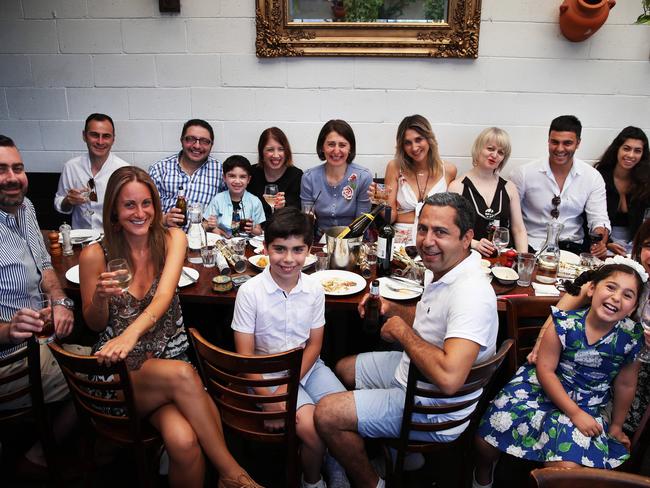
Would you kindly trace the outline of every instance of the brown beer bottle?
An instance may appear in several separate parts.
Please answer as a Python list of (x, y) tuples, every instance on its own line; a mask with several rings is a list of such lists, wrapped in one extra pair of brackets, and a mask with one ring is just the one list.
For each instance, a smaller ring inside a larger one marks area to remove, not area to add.
[(365, 333), (373, 333), (379, 330), (380, 326), (380, 312), (381, 304), (379, 288), (380, 285), (379, 280), (373, 280), (370, 287), (370, 294), (368, 299), (365, 304), (365, 310), (363, 324), (362, 326)]
[(181, 228), (185, 226), (187, 222), (187, 201), (185, 197), (185, 191), (182, 185), (179, 185), (178, 189), (178, 193), (177, 200), (175, 206), (176, 208), (180, 209), (182, 214), (184, 218), (181, 224)]

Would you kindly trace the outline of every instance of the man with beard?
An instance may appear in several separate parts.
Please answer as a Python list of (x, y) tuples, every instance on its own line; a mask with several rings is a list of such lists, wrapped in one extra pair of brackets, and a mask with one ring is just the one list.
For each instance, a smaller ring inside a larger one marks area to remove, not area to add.
[(103, 220), (102, 215), (104, 194), (108, 180), (114, 171), (120, 167), (127, 166), (129, 164), (110, 152), (115, 139), (113, 121), (109, 115), (94, 113), (87, 117), (82, 135), (88, 149), (87, 153), (67, 161), (63, 167), (54, 201), (54, 205), (57, 211), (64, 214), (72, 214), (72, 229), (97, 229), (103, 232)]
[[(372, 352), (344, 358), (336, 365), (336, 372), (346, 386), (356, 390), (325, 396), (316, 407), (315, 420), (318, 431), (332, 455), (341, 463), (358, 488), (384, 487), (384, 482), (370, 464), (365, 450), (363, 438), (399, 438), (409, 367), (412, 360), (430, 382), (451, 397), (445, 401), (450, 403), (478, 399), (480, 392), (473, 396), (454, 397), (475, 363), (491, 358), (495, 354), (498, 325), (495, 293), (482, 272), (479, 253), (470, 250), (475, 216), (472, 205), (459, 194), (439, 193), (426, 198), (418, 219), (416, 246), (426, 268), (433, 273), (433, 280), (427, 284), (416, 308), (381, 299), (381, 313), (388, 318), (381, 330), (381, 337), (386, 341), (399, 343), (404, 352), (388, 351)], [(438, 432), (412, 432), (411, 439), (451, 442), (468, 426), (465, 424)], [(462, 418), (477, 406), (472, 402), (463, 413), (428, 419), (432, 422)], [(358, 307), (363, 318), (366, 295)], [(466, 300), (470, 295), (473, 299), (470, 307)]]
[[(560, 247), (577, 254), (583, 251), (589, 250), (593, 254), (603, 259), (606, 254), (606, 246), (611, 228), (607, 210), (605, 183), (600, 173), (587, 163), (574, 157), (575, 152), (579, 148), (582, 127), (580, 121), (574, 115), (562, 115), (553, 120), (549, 129), (548, 144), (549, 156), (514, 169), (509, 178), (516, 186), (520, 196), (522, 213), (530, 247), (535, 251), (539, 251), (546, 238), (546, 224), (552, 220), (556, 220), (564, 225), (560, 238)], [(599, 241), (590, 246), (583, 229), (585, 215), (591, 234), (601, 236)]]
[[(10, 137), (0, 135), (0, 357), (4, 357), (26, 347), (25, 340), (42, 329), (43, 323), (39, 318), (39, 313), (32, 309), (32, 303), (39, 293), (46, 293), (52, 298), (55, 334), (60, 338), (69, 335), (73, 327), (73, 302), (65, 296), (51, 263), (36, 217), (33, 205), (25, 196), (29, 185), (21, 155)], [(42, 384), (46, 403), (62, 400), (69, 394), (63, 375), (46, 345), (42, 345), (40, 349)], [(54, 428), (55, 434), (65, 431), (69, 428), (73, 410), (69, 409), (58, 416)], [(42, 449), (39, 442), (26, 453), (27, 460), (41, 467), (45, 465)], [(20, 397), (10, 404), (3, 404), (3, 408), (10, 409), (28, 406), (30, 402), (28, 397)], [(0, 368), (0, 376), (6, 377), (25, 363)], [(1, 395), (18, 386), (18, 381), (0, 388)]]
[[(160, 194), (163, 214), (163, 223), (170, 227), (182, 227), (184, 216), (180, 209), (175, 206), (180, 188), (184, 191), (187, 203), (201, 203), (204, 209), (216, 194), (227, 189), (223, 179), (222, 164), (210, 156), (214, 140), (214, 133), (210, 124), (204, 120), (198, 119), (191, 119), (184, 124), (180, 140), (183, 148), (180, 152), (155, 163), (149, 168), (149, 172)], [(189, 224), (189, 218), (183, 227), (186, 231)]]

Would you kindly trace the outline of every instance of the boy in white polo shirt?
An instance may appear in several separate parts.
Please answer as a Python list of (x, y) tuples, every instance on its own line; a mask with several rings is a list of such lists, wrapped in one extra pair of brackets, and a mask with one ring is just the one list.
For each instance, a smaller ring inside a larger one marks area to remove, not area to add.
[[(296, 422), (297, 434), (302, 441), (301, 458), (303, 472), (302, 487), (327, 487), (320, 474), (325, 448), (314, 426), (313, 415), (316, 403), (327, 394), (346, 391), (344, 386), (319, 357), (324, 335), (324, 293), (320, 282), (301, 272), (313, 240), (313, 230), (309, 219), (297, 209), (288, 207), (276, 211), (265, 232), (265, 248), (269, 258), (269, 264), (262, 273), (245, 283), (238, 291), (232, 325), (237, 353), (243, 354), (272, 354), (286, 351), (300, 346), (304, 347), (301, 369), (301, 377), (297, 403)], [(265, 404), (264, 409), (277, 409), (279, 404)], [(328, 465), (335, 461), (328, 458)]]

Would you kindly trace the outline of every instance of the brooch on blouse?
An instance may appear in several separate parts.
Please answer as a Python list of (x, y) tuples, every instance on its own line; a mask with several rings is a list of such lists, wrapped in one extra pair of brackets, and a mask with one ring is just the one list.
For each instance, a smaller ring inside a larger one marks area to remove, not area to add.
[(348, 184), (344, 187), (342, 191), (342, 195), (346, 200), (350, 200), (353, 198), (354, 192), (357, 186), (357, 173), (352, 173), (348, 179)]

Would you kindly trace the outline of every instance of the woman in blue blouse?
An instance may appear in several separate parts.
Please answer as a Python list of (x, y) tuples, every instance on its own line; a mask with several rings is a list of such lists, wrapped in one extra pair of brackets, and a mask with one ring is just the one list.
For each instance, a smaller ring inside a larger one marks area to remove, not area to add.
[(327, 229), (334, 226), (348, 226), (355, 217), (370, 210), (370, 202), (367, 191), (372, 179), (370, 171), (352, 162), (355, 156), (356, 144), (354, 133), (349, 124), (342, 120), (335, 119), (327, 122), (321, 130), (317, 142), (317, 154), (324, 164), (311, 168), (304, 173), (301, 184), (301, 200), (303, 204), (315, 203), (314, 207), (319, 233), (323, 233)]

